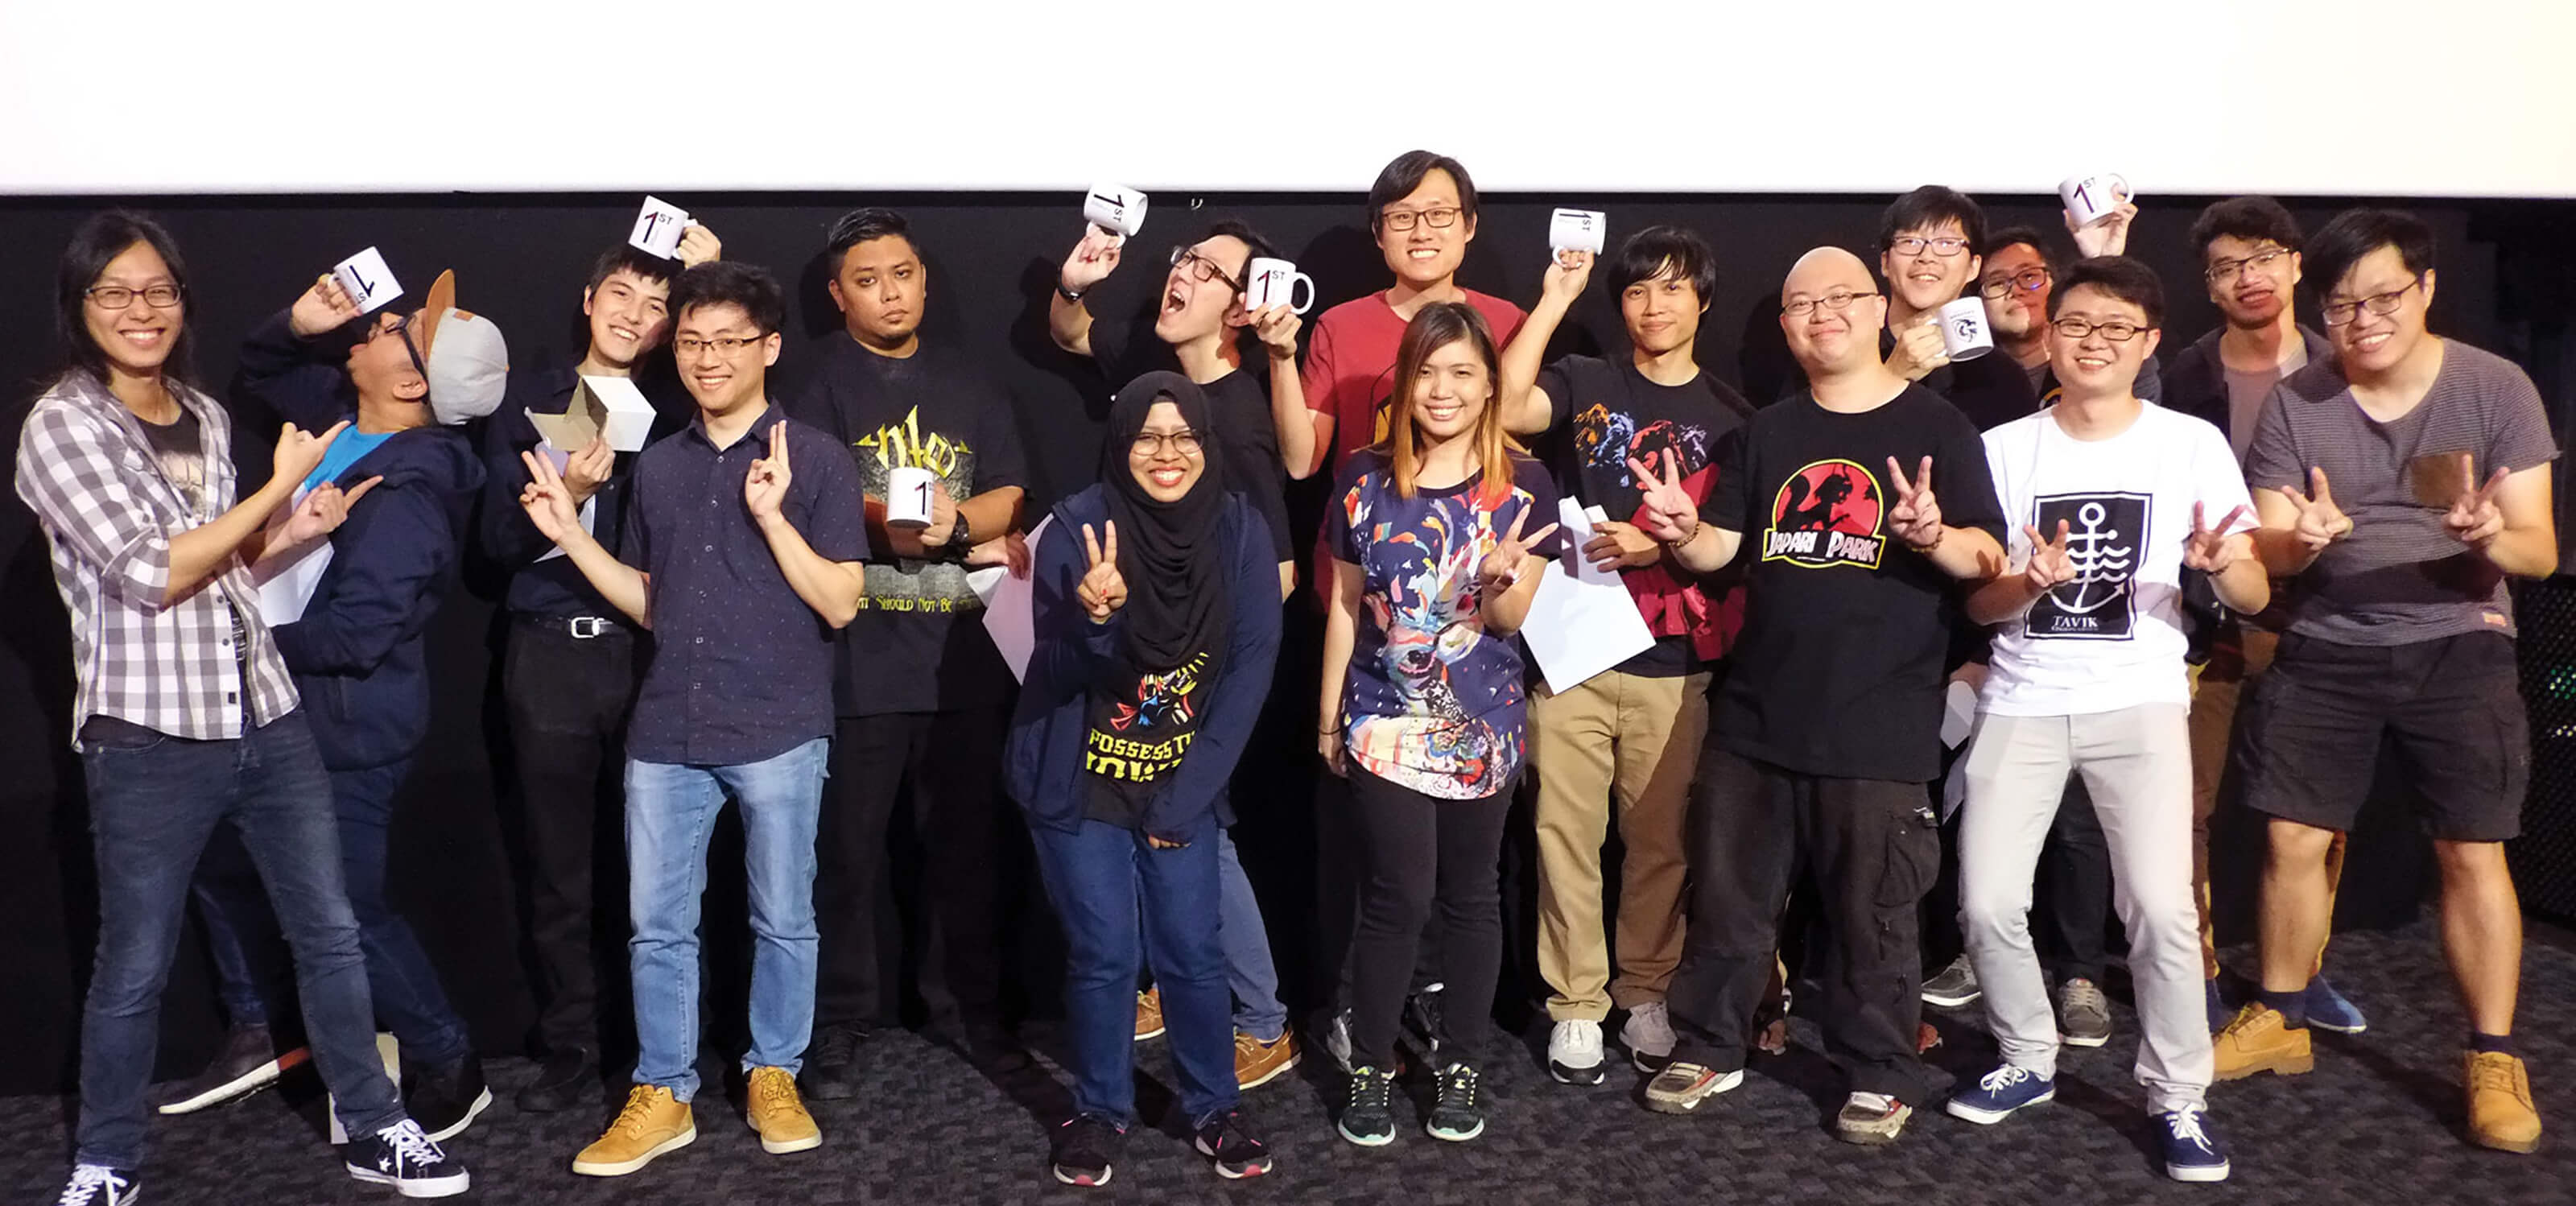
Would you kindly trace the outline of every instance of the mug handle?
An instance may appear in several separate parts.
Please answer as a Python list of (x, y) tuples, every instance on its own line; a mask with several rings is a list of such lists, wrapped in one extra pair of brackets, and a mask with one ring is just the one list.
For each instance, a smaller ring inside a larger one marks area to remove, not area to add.
[[(1307, 274), (1301, 272), (1292, 274), (1290, 284), (1287, 291), (1292, 312), (1302, 315), (1311, 309), (1315, 300), (1316, 289), (1313, 279)], [(1304, 288), (1305, 294), (1303, 301), (1296, 300), (1297, 296), (1296, 290), (1301, 284)]]

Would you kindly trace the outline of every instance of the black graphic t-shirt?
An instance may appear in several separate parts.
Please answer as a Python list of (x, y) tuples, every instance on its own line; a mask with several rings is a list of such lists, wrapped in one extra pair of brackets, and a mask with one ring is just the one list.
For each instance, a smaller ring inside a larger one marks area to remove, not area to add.
[(1107, 693), (1091, 696), (1084, 738), (1084, 769), (1091, 782), (1085, 814), (1091, 819), (1131, 829), (1139, 825), (1155, 793), (1178, 768), (1199, 731), (1212, 670), (1211, 655), (1202, 652), (1171, 671), (1143, 674)]
[(1722, 453), (1718, 487), (1701, 507), (1704, 520), (1743, 535), (1737, 558), (1748, 574), (1745, 624), (1713, 712), (1712, 739), (1734, 752), (1797, 772), (1833, 777), (1920, 782), (1937, 775), (1943, 662), (1955, 609), (1948, 575), (1895, 536), (1885, 518), (1896, 502), (1886, 466), (1893, 456), (1910, 477), (1930, 455), (1935, 496), (1947, 525), (2002, 536), (2002, 521), (1978, 429), (1956, 407), (1916, 384), (1878, 408), (1857, 415), (1828, 411), (1804, 393), (1760, 411)]
[[(1683, 484), (1694, 496), (1704, 500), (1717, 479), (1716, 452), (1722, 439), (1742, 426), (1753, 411), (1737, 392), (1704, 372), (1681, 386), (1662, 385), (1646, 378), (1629, 362), (1574, 355), (1546, 367), (1537, 379), (1553, 407), (1551, 427), (1538, 445), (1560, 489), (1618, 522), (1634, 523), (1642, 492), (1627, 463), (1632, 457), (1662, 473), (1669, 457), (1678, 461)], [(1706, 583), (1661, 563), (1621, 573), (1656, 639), (1655, 645), (1616, 668), (1624, 673), (1655, 678), (1691, 674), (1722, 652), (1730, 632)]]
[[(1285, 467), (1281, 459), (1266, 380), (1249, 368), (1240, 368), (1214, 381), (1201, 383), (1214, 425), (1214, 446), (1222, 457), (1228, 488), (1244, 497), (1269, 527), (1271, 545), (1279, 561), (1294, 558), (1285, 497)], [(1091, 329), (1091, 348), (1112, 393), (1147, 372), (1161, 370), (1179, 371), (1178, 356), (1143, 323), (1099, 319)], [(1249, 336), (1245, 337), (1247, 356), (1254, 354)]]
[[(872, 503), (884, 500), (890, 470), (901, 465), (928, 469), (951, 498), (960, 502), (993, 489), (1026, 484), (1013, 415), (999, 392), (955, 354), (926, 344), (908, 358), (881, 357), (841, 333), (827, 340), (821, 363), (790, 411), (843, 440), (855, 458), (862, 487)], [(932, 558), (902, 558), (876, 547), (867, 561), (865, 591), (857, 616), (841, 635), (836, 690), (839, 714), (849, 716), (950, 709), (995, 703), (1003, 697), (1010, 675), (982, 625), (982, 605), (969, 584), (961, 547)]]

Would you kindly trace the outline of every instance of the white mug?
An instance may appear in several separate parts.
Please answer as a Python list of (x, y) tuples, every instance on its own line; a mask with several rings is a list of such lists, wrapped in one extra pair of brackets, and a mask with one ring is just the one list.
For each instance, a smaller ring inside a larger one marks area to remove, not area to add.
[[(1316, 288), (1311, 277), (1298, 271), (1292, 262), (1275, 258), (1252, 258), (1246, 267), (1245, 297), (1244, 304), (1247, 312), (1285, 303), (1295, 313), (1303, 314), (1313, 306)], [(1304, 291), (1303, 300), (1296, 300), (1297, 289), (1302, 284)]]
[(1982, 297), (1974, 294), (1953, 301), (1941, 307), (1936, 314), (1945, 351), (1950, 361), (1961, 362), (1977, 358), (1993, 350), (1994, 345)]
[(1086, 195), (1082, 211), (1087, 221), (1124, 238), (1140, 233), (1147, 209), (1147, 195), (1141, 191), (1111, 184), (1096, 184)]
[(2060, 184), (2059, 193), (2064, 206), (2079, 227), (2089, 225), (2112, 214), (2122, 205), (2134, 200), (2134, 190), (2124, 176), (2116, 173), (2098, 173), (2071, 177)]
[(691, 220), (687, 212), (656, 197), (646, 195), (629, 238), (629, 244), (661, 258), (672, 259), (677, 258), (677, 247)]
[(938, 480), (929, 470), (911, 466), (896, 466), (888, 471), (885, 504), (885, 523), (890, 527), (920, 528), (929, 525), (933, 507), (933, 491), (940, 488)]
[(1606, 215), (1597, 211), (1558, 208), (1553, 211), (1550, 226), (1550, 246), (1552, 252), (1579, 251), (1599, 255), (1605, 246), (1606, 232)]

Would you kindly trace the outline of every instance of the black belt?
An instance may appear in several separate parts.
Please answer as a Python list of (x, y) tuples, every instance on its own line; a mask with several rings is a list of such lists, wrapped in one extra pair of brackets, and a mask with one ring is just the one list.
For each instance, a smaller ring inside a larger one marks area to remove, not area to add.
[(521, 614), (513, 617), (515, 623), (550, 633), (567, 635), (575, 639), (587, 640), (605, 636), (628, 637), (632, 634), (625, 624), (611, 618), (592, 616), (542, 616)]

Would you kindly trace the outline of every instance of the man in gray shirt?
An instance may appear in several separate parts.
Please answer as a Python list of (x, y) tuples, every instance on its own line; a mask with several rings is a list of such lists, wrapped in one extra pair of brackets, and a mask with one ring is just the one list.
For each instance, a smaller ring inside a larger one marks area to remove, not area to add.
[(2539, 395), (2523, 372), (2502, 358), (2425, 330), (2436, 283), (2430, 229), (2407, 213), (2360, 209), (2339, 216), (2308, 243), (2304, 256), (2325, 286), (2323, 313), (2336, 355), (2287, 377), (2265, 402), (2249, 452), (2248, 477), (2262, 525), (2255, 544), (2268, 569), (2297, 583), (2289, 624), (2273, 667), (2250, 694), (2239, 751), (2248, 806), (2270, 817), (2261, 924), (2262, 989), (2217, 1038), (2217, 1078), (2309, 1071), (2313, 1063), (2302, 995), (2330, 918), (2323, 858), (2335, 832), (2349, 829), (2368, 792), (2382, 734), (2394, 736), (2435, 844), (2443, 881), (2443, 931), (2470, 1025), (2464, 1063), (2470, 1137), (2483, 1146), (2528, 1153), (2542, 1130), (2510, 1035), (2520, 966), (2520, 913), (2501, 843), (2517, 835), (2530, 758), (2504, 576), (2544, 577), (2557, 567), (2548, 462), (2556, 455)]

